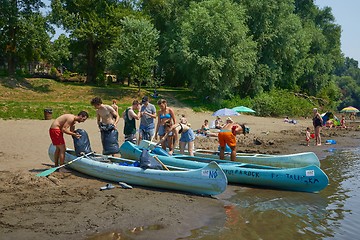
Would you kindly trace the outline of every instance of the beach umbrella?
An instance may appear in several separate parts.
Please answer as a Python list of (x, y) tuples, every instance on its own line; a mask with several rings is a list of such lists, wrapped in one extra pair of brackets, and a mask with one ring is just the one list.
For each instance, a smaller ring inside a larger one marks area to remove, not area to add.
[(243, 112), (254, 113), (256, 112), (252, 109), (244, 106), (237, 106), (239, 107), (235, 107), (231, 109), (237, 112)]
[(231, 109), (225, 108), (221, 109), (220, 109), (213, 113), (212, 116), (238, 116), (239, 114), (239, 113)]
[(356, 108), (351, 106), (349, 106), (344, 108), (339, 112), (346, 113), (357, 113), (360, 111)]

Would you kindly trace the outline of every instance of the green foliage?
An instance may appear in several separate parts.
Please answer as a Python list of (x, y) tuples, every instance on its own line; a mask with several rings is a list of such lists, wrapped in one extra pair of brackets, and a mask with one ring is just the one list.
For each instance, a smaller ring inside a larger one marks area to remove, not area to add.
[(8, 74), (14, 75), (17, 67), (23, 67), (30, 63), (44, 59), (47, 54), (50, 43), (50, 38), (47, 33), (50, 28), (45, 18), (39, 13), (39, 8), (45, 5), (39, 0), (26, 1), (24, 0), (10, 1), (2, 0), (0, 3), (1, 8), (0, 15), (0, 47), (3, 51), (0, 51), (0, 59), (7, 59)]
[(248, 30), (244, 23), (245, 14), (242, 7), (228, 0), (208, 0), (210, 1), (191, 2), (189, 9), (185, 12), (180, 21), (179, 41), (172, 45), (179, 57), (178, 63), (182, 66), (183, 75), (190, 81), (190, 85), (194, 92), (203, 97), (207, 96), (211, 102), (219, 101), (232, 93), (235, 87), (240, 85), (246, 75), (253, 71), (256, 60), (255, 43), (247, 35)]
[(358, 83), (350, 76), (344, 76), (342, 77), (338, 77), (336, 81), (338, 85), (341, 90), (342, 96), (342, 101), (339, 105), (339, 109), (346, 107), (350, 105), (352, 106), (359, 107), (360, 105), (360, 87)]
[(132, 4), (126, 4), (126, 2), (109, 0), (54, 0), (51, 4), (53, 10), (51, 16), (52, 21), (58, 25), (62, 25), (65, 30), (70, 33), (70, 38), (82, 43), (83, 44), (77, 45), (81, 50), (85, 45), (85, 49), (83, 53), (86, 57), (87, 62), (85, 67), (86, 71), (87, 81), (91, 83), (95, 83), (98, 75), (104, 72), (105, 68), (105, 62), (100, 60), (105, 59), (105, 56), (101, 56), (110, 46), (112, 42), (121, 32), (121, 27), (119, 23), (124, 17), (136, 13), (131, 8)]
[(52, 44), (50, 49), (50, 53), (48, 59), (50, 63), (57, 67), (61, 67), (65, 62), (69, 61), (71, 56), (70, 47), (70, 40), (65, 34), (61, 34)]
[(310, 116), (312, 112), (312, 108), (315, 107), (313, 103), (306, 99), (297, 97), (293, 93), (283, 90), (272, 90), (272, 91), (265, 93), (260, 94), (253, 99), (253, 105), (252, 103), (253, 108), (256, 112), (257, 115), (262, 116), (273, 116), (277, 117), (290, 116)]
[(106, 60), (108, 69), (120, 76), (128, 76), (129, 73), (132, 78), (138, 79), (138, 85), (139, 89), (144, 81), (151, 78), (152, 70), (157, 65), (156, 58), (159, 54), (157, 46), (157, 41), (159, 37), (159, 33), (149, 21), (145, 19), (126, 18), (121, 21), (122, 28), (122, 32), (114, 41), (106, 55), (107, 56)]

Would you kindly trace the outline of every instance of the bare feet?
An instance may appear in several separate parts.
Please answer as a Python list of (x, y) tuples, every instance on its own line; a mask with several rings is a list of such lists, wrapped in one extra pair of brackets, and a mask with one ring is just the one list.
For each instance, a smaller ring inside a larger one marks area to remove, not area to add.
[(68, 173), (72, 172), (70, 171), (63, 167), (64, 168), (60, 168), (59, 171), (61, 173)]

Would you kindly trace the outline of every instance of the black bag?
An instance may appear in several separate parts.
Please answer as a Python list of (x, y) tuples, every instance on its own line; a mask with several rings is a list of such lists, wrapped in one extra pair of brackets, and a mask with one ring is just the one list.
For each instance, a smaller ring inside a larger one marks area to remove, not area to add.
[(72, 136), (75, 150), (77, 156), (81, 156), (83, 154), (87, 154), (91, 152), (92, 152), (88, 135), (86, 131), (82, 129), (77, 129), (74, 131), (82, 136), (79, 138)]
[(147, 149), (143, 149), (140, 158), (140, 167), (144, 169), (151, 168), (149, 169), (154, 169), (163, 170), (163, 168), (160, 163), (155, 160), (155, 158), (150, 155), (148, 150)]
[(106, 155), (115, 154), (119, 152), (118, 136), (118, 132), (112, 124), (113, 127), (108, 127), (103, 129), (102, 127), (101, 130), (101, 138), (103, 149), (103, 154)]

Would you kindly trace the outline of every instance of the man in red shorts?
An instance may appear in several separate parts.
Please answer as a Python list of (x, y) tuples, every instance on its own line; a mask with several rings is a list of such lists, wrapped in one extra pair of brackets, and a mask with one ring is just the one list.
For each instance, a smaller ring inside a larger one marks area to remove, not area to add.
[(49, 132), (52, 144), (56, 146), (54, 157), (55, 161), (55, 166), (63, 165), (64, 163), (66, 149), (65, 142), (63, 135), (63, 133), (79, 138), (82, 136), (75, 132), (75, 126), (76, 122), (85, 122), (88, 117), (88, 113), (82, 110), (77, 116), (70, 114), (66, 114), (62, 115), (53, 121), (50, 127)]
[(240, 134), (241, 133), (245, 134), (248, 133), (248, 128), (244, 126), (246, 125), (241, 125), (237, 123), (234, 123), (232, 119), (228, 117), (225, 124), (221, 129), (218, 135), (218, 138), (220, 146), (220, 156), (219, 154), (220, 159), (224, 159), (224, 155), (226, 144), (230, 147), (231, 151), (231, 161), (235, 161), (236, 159), (236, 134)]

